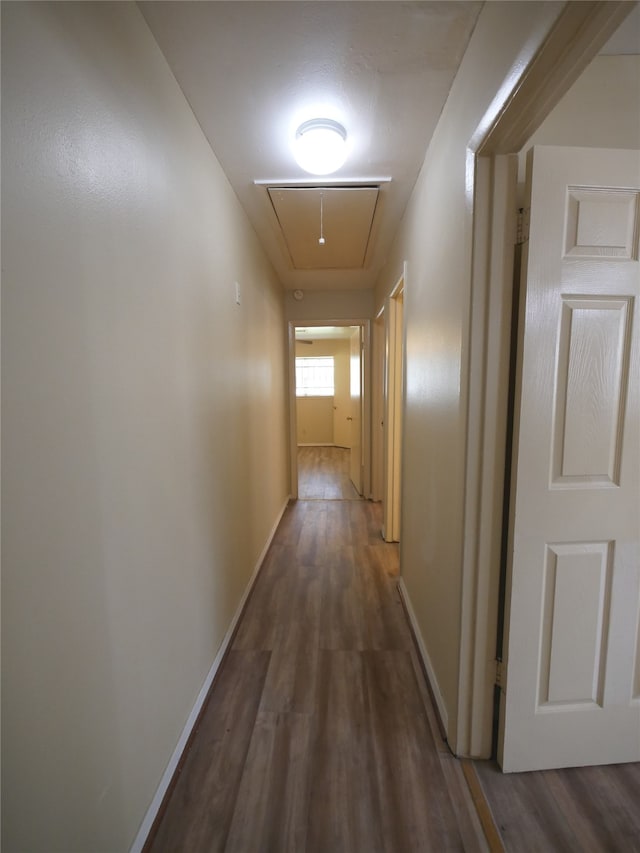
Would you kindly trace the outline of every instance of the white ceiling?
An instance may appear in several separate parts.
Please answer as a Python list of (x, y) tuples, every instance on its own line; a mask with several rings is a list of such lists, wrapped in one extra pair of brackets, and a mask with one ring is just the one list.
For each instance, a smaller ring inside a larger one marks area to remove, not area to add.
[(606, 55), (636, 55), (640, 54), (640, 4), (637, 4), (618, 29), (601, 50), (600, 53)]
[[(139, 6), (286, 289), (352, 289), (372, 287), (392, 240), (423, 161), (426, 150), (482, 4), (478, 2), (352, 2), (266, 0), (231, 2), (142, 2)], [(317, 251), (317, 219), (308, 211), (319, 203), (318, 195), (299, 213), (288, 211), (293, 230), (279, 222), (267, 186), (299, 185), (314, 186), (335, 182), (378, 187), (372, 220), (352, 238), (362, 243), (354, 252), (361, 260), (353, 264), (353, 254), (345, 253), (337, 268), (330, 258), (331, 239), (340, 240), (342, 253), (352, 236), (344, 216), (338, 221), (339, 206), (325, 214), (326, 254)], [(349, 156), (345, 165), (328, 179), (314, 179), (297, 167), (290, 146), (297, 126), (312, 117), (332, 118), (342, 123), (348, 132)], [(303, 233), (303, 216), (309, 220), (310, 234)], [(299, 265), (313, 268), (294, 268), (298, 251), (303, 259)]]
[[(139, 6), (286, 289), (355, 289), (372, 287), (394, 236), (482, 3), (447, 0), (440, 2), (297, 0), (181, 0), (174, 2), (140, 2)], [(325, 179), (313, 179), (296, 165), (290, 148), (296, 129), (304, 121), (315, 116), (342, 122), (348, 133), (349, 157), (342, 169)], [(640, 7), (634, 9), (602, 53), (638, 53), (640, 46)], [(344, 187), (338, 204), (324, 192), (326, 245), (318, 248), (319, 188), (334, 183)], [(289, 188), (302, 186), (307, 191), (295, 193)], [(345, 185), (358, 187), (358, 192), (348, 192)]]

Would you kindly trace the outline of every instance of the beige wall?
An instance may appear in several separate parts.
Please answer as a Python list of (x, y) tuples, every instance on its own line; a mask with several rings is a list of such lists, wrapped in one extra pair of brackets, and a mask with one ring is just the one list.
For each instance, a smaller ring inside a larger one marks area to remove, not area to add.
[(596, 57), (554, 109), (526, 145), (519, 158), (519, 180), (524, 182), (526, 152), (532, 145), (553, 145), (640, 149), (640, 122), (638, 108), (640, 101), (640, 56), (633, 55), (607, 56)]
[(297, 428), (297, 436), (298, 444), (333, 444), (333, 397), (297, 397), (296, 402)]
[(346, 447), (350, 446), (348, 423), (345, 419), (350, 412), (350, 345), (348, 340), (315, 340), (311, 345), (296, 343), (296, 356), (308, 357), (313, 356), (334, 356), (335, 396), (330, 398), (299, 397), (296, 401), (297, 429), (297, 440), (299, 444), (334, 443)]
[[(281, 290), (236, 199), (135, 4), (2, 4), (3, 492), (2, 689), (3, 849), (10, 851), (126, 851), (131, 844), (286, 497), (285, 336)], [(242, 285), (242, 306), (234, 304), (233, 281)]]
[(321, 323), (325, 322), (330, 323), (335, 320), (365, 320), (373, 317), (374, 292), (370, 290), (333, 291), (304, 291), (303, 299), (299, 301), (294, 298), (292, 291), (285, 291), (285, 315), (288, 320)]
[(483, 8), (429, 149), (385, 269), (379, 277), (376, 293), (377, 308), (402, 275), (404, 258), (408, 261), (405, 294), (407, 348), (406, 411), (403, 440), (404, 454), (401, 546), (403, 578), (435, 679), (435, 689), (448, 721), (450, 742), (455, 750), (460, 652), (467, 360), (469, 327), (471, 254), (470, 197), (466, 184), (467, 144), (525, 45), (535, 44), (549, 28), (564, 4), (491, 2)]

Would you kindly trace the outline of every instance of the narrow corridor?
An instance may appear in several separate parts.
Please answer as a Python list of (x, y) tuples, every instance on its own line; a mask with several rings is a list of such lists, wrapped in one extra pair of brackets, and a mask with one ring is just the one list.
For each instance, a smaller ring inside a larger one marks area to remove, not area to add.
[(380, 539), (381, 505), (358, 499), (322, 499), (325, 494), (342, 494), (348, 479), (348, 450), (304, 446), (299, 453), (299, 482), (309, 499), (292, 503), (287, 509), (263, 565), (161, 818), (146, 844), (148, 853), (223, 851), (238, 853), (393, 853), (488, 850), (515, 853), (580, 850), (639, 851), (640, 824), (636, 806), (640, 792), (640, 764), (504, 774), (490, 761), (458, 762), (444, 744), (397, 588), (399, 548)]
[(459, 763), (451, 756), (441, 738), (396, 586), (398, 547), (381, 541), (380, 505), (368, 502), (311, 500), (295, 502), (287, 509), (248, 603), (230, 652), (223, 664), (158, 830), (147, 849), (158, 853), (168, 851), (294, 851), (298, 853), (361, 853), (487, 849)]

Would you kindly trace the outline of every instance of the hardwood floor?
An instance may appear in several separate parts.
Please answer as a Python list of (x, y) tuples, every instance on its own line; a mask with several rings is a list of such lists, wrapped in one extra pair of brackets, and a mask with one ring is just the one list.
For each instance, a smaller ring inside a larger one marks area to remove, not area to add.
[(326, 446), (303, 446), (298, 448), (298, 495), (301, 500), (319, 499), (332, 500), (359, 500), (360, 498), (350, 479), (349, 469), (350, 461), (350, 450), (345, 448)]
[(159, 825), (146, 846), (148, 851), (211, 851), (319, 853), (408, 853), (412, 851), (479, 851), (488, 849), (460, 765), (443, 744), (397, 590), (398, 548), (380, 539), (380, 506), (366, 501), (312, 501), (297, 501), (287, 509), (243, 615), (231, 649), (223, 663)]
[(640, 764), (575, 768), (504, 775), (493, 762), (475, 762), (475, 768), (505, 848), (510, 853), (536, 853), (540, 851), (579, 851), (583, 853), (638, 853), (640, 849)]
[(507, 851), (511, 853), (600, 853), (640, 853), (640, 764), (504, 775), (490, 762), (458, 761), (443, 741), (397, 589), (398, 546), (381, 541), (381, 505), (361, 500), (315, 500), (292, 502), (279, 527), (164, 806), (144, 849), (149, 853), (220, 851), (231, 853), (400, 853), (442, 851)]

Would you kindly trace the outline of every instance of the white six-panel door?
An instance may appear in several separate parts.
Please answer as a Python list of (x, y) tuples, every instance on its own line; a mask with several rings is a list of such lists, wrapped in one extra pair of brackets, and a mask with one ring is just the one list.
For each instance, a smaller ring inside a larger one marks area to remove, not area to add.
[(640, 579), (640, 342), (638, 235), (640, 215), (640, 152), (539, 147), (529, 153), (530, 233), (524, 252), (514, 447), (514, 478), (506, 620), (507, 662), (501, 726), (500, 763), (505, 771), (640, 761), (640, 646), (639, 635)]

